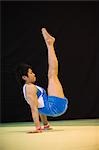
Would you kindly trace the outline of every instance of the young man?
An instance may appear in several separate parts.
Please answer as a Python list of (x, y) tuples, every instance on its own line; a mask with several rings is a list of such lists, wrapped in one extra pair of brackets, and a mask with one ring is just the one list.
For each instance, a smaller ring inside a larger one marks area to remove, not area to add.
[(33, 120), (35, 124), (36, 129), (35, 132), (39, 133), (40, 131), (41, 133), (42, 129), (40, 125), (39, 116), (40, 113), (41, 121), (43, 122), (45, 130), (49, 128), (49, 124), (46, 116), (52, 116), (54, 117), (62, 115), (66, 110), (67, 109), (68, 101), (66, 97), (64, 95), (62, 87), (60, 82), (58, 78), (58, 61), (54, 50), (54, 46), (55, 38), (50, 35), (45, 28), (42, 28), (42, 34), (44, 38), (48, 51), (48, 66), (49, 64), (48, 73), (48, 96), (43, 88), (36, 85), (35, 86), (36, 77), (30, 65), (22, 64), (18, 67), (17, 72), (17, 77), (21, 79), (24, 85), (23, 87), (23, 91), (24, 97), (27, 102), (30, 106)]

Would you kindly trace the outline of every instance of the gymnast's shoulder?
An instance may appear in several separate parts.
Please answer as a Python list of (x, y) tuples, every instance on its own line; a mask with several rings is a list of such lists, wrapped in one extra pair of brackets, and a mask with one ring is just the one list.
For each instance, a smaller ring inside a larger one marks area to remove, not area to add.
[(26, 85), (26, 92), (28, 93), (32, 93), (30, 92), (35, 93), (37, 92), (37, 89), (35, 85), (31, 83), (27, 84)]

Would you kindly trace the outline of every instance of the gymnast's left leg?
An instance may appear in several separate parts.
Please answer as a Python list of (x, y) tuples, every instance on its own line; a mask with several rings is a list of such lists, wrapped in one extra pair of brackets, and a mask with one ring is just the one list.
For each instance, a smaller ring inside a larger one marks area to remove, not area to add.
[(62, 86), (58, 78), (58, 61), (55, 53), (54, 46), (55, 38), (50, 35), (46, 30), (47, 29), (43, 28), (42, 31), (43, 36), (48, 49), (48, 62), (49, 66), (48, 73), (48, 95), (51, 96), (56, 96), (60, 98), (64, 98), (64, 95)]

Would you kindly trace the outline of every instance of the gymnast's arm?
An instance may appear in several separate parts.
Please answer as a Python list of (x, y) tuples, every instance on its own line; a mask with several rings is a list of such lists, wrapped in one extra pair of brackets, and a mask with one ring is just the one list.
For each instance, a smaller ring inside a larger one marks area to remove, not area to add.
[(31, 110), (33, 120), (36, 127), (36, 131), (37, 129), (39, 132), (40, 126), (39, 116), (38, 107), (38, 101), (36, 93), (37, 91), (36, 87), (34, 85), (30, 84), (31, 85), (27, 85), (26, 90), (26, 92), (28, 100)]

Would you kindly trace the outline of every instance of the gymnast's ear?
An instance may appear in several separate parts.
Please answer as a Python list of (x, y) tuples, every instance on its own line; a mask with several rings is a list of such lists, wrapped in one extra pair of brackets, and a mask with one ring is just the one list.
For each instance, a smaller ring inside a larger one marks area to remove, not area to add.
[(28, 79), (27, 78), (27, 76), (23, 75), (22, 78), (24, 80)]

